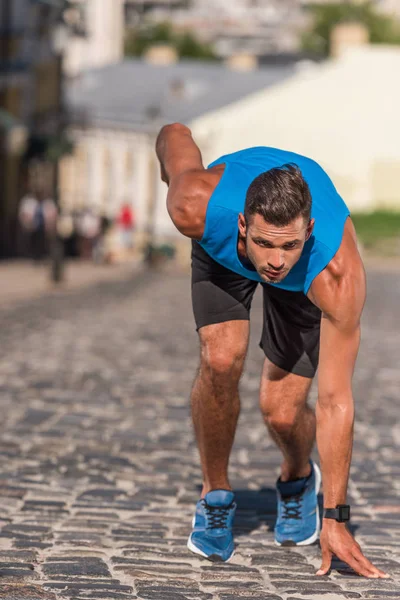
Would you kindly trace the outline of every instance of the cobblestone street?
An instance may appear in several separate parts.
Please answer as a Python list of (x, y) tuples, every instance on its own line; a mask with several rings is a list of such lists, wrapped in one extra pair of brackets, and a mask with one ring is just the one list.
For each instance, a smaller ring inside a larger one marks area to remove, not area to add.
[(368, 302), (364, 314), (362, 345), (355, 375), (356, 423), (349, 500), (352, 506), (352, 528), (367, 557), (392, 576), (389, 580), (369, 580), (359, 577), (337, 560), (329, 576), (314, 576), (321, 562), (319, 545), (283, 549), (274, 546), (275, 484), (281, 456), (268, 436), (258, 409), (258, 388), (263, 356), (257, 344), (261, 325), (260, 295), (253, 305), (251, 347), (242, 382), (242, 411), (230, 468), (239, 508), (236, 521), (236, 555), (228, 565), (212, 564), (195, 557), (185, 548), (195, 504), (199, 496), (201, 478), (190, 418), (188, 399), (198, 360), (198, 343), (191, 312), (189, 279), (186, 274), (140, 273), (131, 281), (103, 282), (82, 290), (45, 296), (0, 312), (1, 342), (0, 381), (1, 432), (0, 439), (0, 599), (15, 600), (101, 599), (182, 600), (301, 600), (322, 598), (326, 600), (400, 598), (400, 422), (399, 418), (400, 376), (400, 273), (377, 271), (369, 274)]

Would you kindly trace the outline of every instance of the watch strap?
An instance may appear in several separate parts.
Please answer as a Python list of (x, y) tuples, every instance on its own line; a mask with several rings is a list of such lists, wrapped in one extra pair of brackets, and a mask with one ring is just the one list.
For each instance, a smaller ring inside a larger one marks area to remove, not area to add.
[(324, 518), (333, 519), (339, 522), (346, 522), (350, 520), (350, 505), (337, 505), (336, 508), (328, 508), (324, 509), (324, 515), (323, 513)]
[(339, 518), (339, 510), (335, 508), (326, 508), (328, 509), (324, 509), (324, 518), (335, 519), (335, 520)]

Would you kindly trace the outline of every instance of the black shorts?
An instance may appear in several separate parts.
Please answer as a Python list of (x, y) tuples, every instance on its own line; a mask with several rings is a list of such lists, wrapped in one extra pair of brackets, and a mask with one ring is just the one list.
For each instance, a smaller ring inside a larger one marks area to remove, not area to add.
[[(268, 359), (277, 366), (289, 372), (306, 377), (313, 378), (318, 366), (321, 311), (301, 292), (291, 292), (263, 283), (263, 328), (260, 345)], [(204, 326), (234, 320), (249, 320), (251, 304), (258, 283), (233, 272), (213, 260), (196, 241), (192, 241), (192, 298), (194, 314), (197, 330)]]

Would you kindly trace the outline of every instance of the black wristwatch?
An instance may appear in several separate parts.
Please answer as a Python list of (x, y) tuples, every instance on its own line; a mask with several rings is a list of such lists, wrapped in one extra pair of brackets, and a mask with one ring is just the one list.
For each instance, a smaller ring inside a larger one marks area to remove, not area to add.
[(342, 523), (350, 520), (350, 505), (340, 504), (333, 508), (328, 508), (324, 509), (323, 517), (325, 518), (334, 519), (338, 522)]

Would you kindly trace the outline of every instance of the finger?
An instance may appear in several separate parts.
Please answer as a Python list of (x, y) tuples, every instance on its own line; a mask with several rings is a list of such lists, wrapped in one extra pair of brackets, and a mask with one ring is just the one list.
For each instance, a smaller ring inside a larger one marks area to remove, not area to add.
[(379, 569), (372, 564), (363, 554), (360, 547), (358, 545), (353, 552), (353, 556), (359, 563), (361, 565), (370, 572), (372, 576), (376, 576), (380, 578), (389, 578), (389, 575)]
[(332, 554), (328, 547), (323, 547), (321, 548), (322, 552), (322, 563), (319, 569), (316, 574), (317, 576), (325, 575), (329, 572), (331, 565), (332, 558)]
[[(351, 552), (348, 552), (344, 554), (337, 557), (342, 560), (348, 564), (356, 573), (362, 576), (369, 578), (378, 578), (379, 575), (371, 571), (369, 566), (366, 566), (362, 561), (355, 558)], [(371, 564), (367, 559), (367, 563)]]
[(376, 575), (379, 577), (389, 577), (388, 575), (373, 565), (367, 558), (363, 553), (359, 544), (357, 543), (354, 547), (352, 551), (353, 556), (362, 566), (370, 571), (372, 575)]

